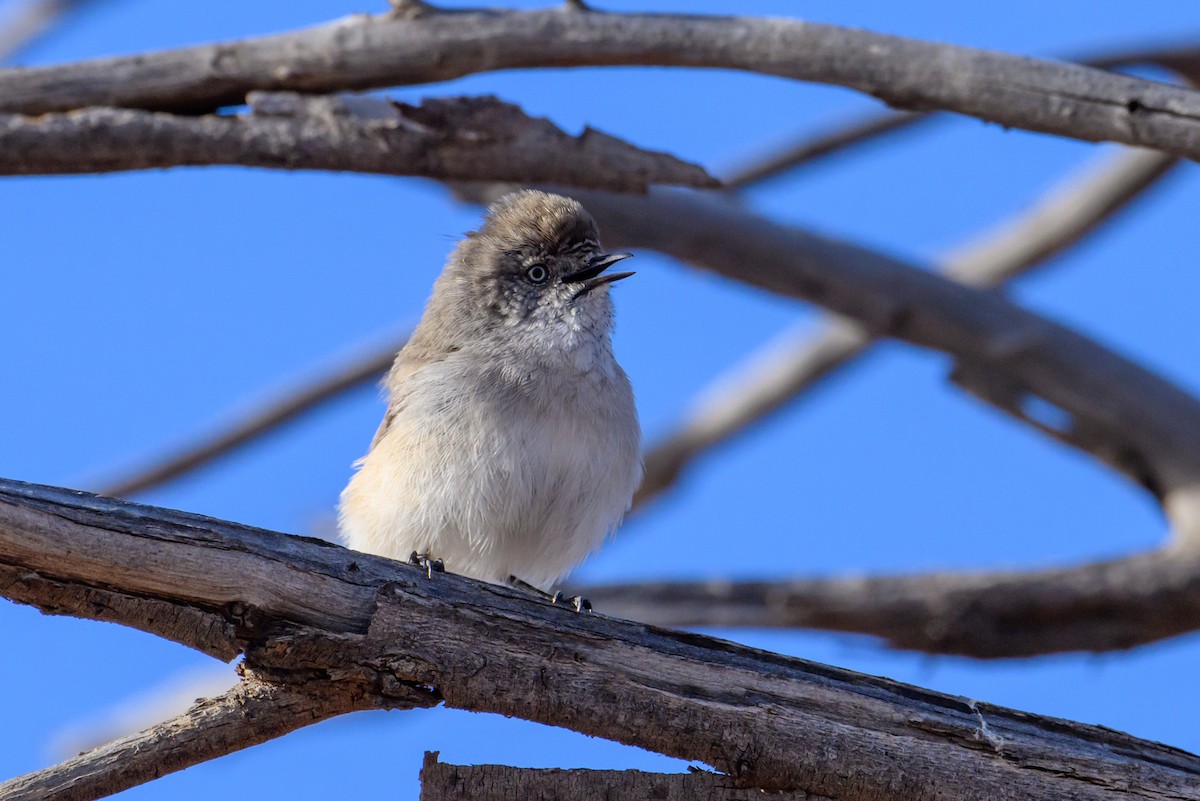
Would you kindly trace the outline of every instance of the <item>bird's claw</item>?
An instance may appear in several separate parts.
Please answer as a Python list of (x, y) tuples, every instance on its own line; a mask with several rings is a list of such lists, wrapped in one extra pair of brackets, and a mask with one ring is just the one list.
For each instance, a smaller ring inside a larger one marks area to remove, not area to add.
[(509, 586), (522, 591), (527, 592), (546, 600), (555, 605), (571, 605), (577, 612), (592, 611), (592, 605), (588, 600), (580, 596), (565, 596), (563, 592), (559, 591), (552, 593), (547, 592), (511, 574), (507, 582)]
[(430, 559), (428, 554), (421, 554), (414, 550), (410, 555), (408, 559), (409, 564), (423, 568), (427, 574), (427, 578), (431, 579), (433, 573), (441, 573), (445, 572), (444, 562), (440, 559)]
[(577, 612), (592, 611), (592, 605), (589, 600), (578, 595), (567, 597), (560, 591), (556, 591), (551, 598), (551, 604), (561, 605), (568, 602)]

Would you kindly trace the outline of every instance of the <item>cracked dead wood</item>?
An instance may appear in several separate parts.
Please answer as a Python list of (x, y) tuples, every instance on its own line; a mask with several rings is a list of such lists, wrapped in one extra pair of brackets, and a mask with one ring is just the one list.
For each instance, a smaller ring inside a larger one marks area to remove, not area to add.
[(718, 185), (703, 169), (664, 153), (641, 150), (623, 141), (590, 129), (577, 137), (566, 134), (544, 119), (528, 117), (517, 107), (489, 97), (427, 99), (419, 106), (355, 96), (309, 97), (286, 93), (252, 94), (249, 114), (185, 116), (131, 109), (95, 108), (36, 116), (0, 115), (0, 174), (17, 175), (89, 173), (222, 164), (285, 169), (349, 171), (446, 179), (519, 180), (558, 180), (568, 184), (627, 191), (644, 191), (651, 183), (678, 183), (706, 187)]
[[(649, 448), (645, 456), (645, 477), (635, 499), (635, 507), (646, 503), (674, 484), (693, 461), (760, 421), (832, 375), (867, 350), (874, 340), (870, 332), (851, 319), (834, 316), (815, 334), (806, 328), (787, 332), (711, 383), (678, 427)], [(1169, 172), (1178, 160), (1155, 151), (1132, 151), (1119, 154), (1099, 169), (1090, 168), (1053, 189), (1033, 207), (975, 237), (940, 260), (943, 274), (963, 284), (994, 288), (1042, 264), (1092, 232)]]
[[(713, 765), (741, 787), (801, 791), (851, 801), (910, 798), (1001, 801), (1055, 797), (1097, 801), (1149, 796), (1200, 800), (1200, 757), (1099, 727), (1031, 715), (703, 637), (568, 610), (501, 588), (442, 573), (430, 579), (415, 568), (306, 538), (293, 537), (192, 515), (11, 481), (0, 481), (0, 563), (21, 587), (20, 601), (38, 606), (43, 592), (53, 612), (114, 620), (181, 641), (192, 639), (194, 627), (175, 622), (203, 616), (229, 649), (245, 652), (245, 663), (257, 678), (301, 692), (317, 681), (384, 705), (396, 698), (442, 699), (449, 706), (521, 717)], [(167, 617), (138, 614), (122, 599), (189, 608), (190, 614)], [(102, 755), (81, 757), (72, 769), (93, 775), (104, 770)], [(68, 586), (108, 595), (108, 606), (85, 601)], [(213, 653), (211, 633), (195, 643)]]
[(315, 93), (443, 81), (480, 72), (514, 68), (630, 65), (725, 68), (842, 86), (864, 92), (900, 109), (952, 111), (1007, 126), (1091, 141), (1112, 141), (1147, 147), (1193, 159), (1200, 158), (1200, 94), (1189, 90), (1075, 65), (791, 20), (673, 15), (590, 13), (566, 8), (532, 11), (468, 11), (444, 13), (429, 7), (414, 15), (353, 16), (309, 29), (253, 39), (34, 69), (0, 71), (0, 112), (35, 114), (100, 106), (198, 112), (241, 103), (254, 90), (288, 90)]
[(697, 799), (718, 799), (728, 801), (832, 801), (803, 792), (785, 792), (764, 796), (761, 790), (739, 788), (726, 776), (701, 770), (683, 774), (665, 774), (631, 770), (553, 769), (518, 768), (501, 765), (458, 765), (440, 762), (435, 752), (427, 753), (420, 773), (421, 801), (559, 801), (563, 799), (652, 799), (656, 801), (693, 801)]

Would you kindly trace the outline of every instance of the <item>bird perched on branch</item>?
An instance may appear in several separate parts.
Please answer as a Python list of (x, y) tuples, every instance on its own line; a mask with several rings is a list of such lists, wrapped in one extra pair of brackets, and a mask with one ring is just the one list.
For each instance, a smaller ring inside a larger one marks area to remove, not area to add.
[(505, 196), (490, 207), (482, 227), (459, 243), (438, 279), (419, 324), (385, 380), (389, 407), (366, 456), (341, 496), (339, 526), (348, 547), (397, 559), (440, 560), (447, 570), (490, 582), (530, 587), (547, 593), (617, 527), (641, 479), (640, 432), (630, 383), (613, 356), (611, 284), (632, 274), (607, 269), (631, 254), (603, 252), (594, 220), (575, 200), (536, 191), (522, 191)]

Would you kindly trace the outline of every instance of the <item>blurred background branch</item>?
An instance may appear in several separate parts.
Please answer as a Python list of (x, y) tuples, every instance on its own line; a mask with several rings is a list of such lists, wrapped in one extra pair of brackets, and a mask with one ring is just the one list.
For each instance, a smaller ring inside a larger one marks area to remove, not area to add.
[(67, 21), (72, 16), (83, 9), (97, 4), (98, 0), (15, 0), (0, 8), (0, 64), (11, 62), (26, 49)]
[[(812, 334), (806, 326), (783, 335), (714, 381), (685, 414), (681, 424), (650, 447), (645, 456), (646, 474), (634, 502), (638, 508), (673, 485), (690, 462), (818, 385), (865, 351), (875, 337), (858, 323), (843, 317), (832, 317), (821, 331)], [(1175, 158), (1150, 151), (1132, 151), (1117, 155), (1100, 167), (1089, 167), (1066, 180), (1013, 219), (1003, 221), (941, 258), (941, 268), (947, 276), (967, 285), (993, 287), (1017, 277), (1095, 232), (1111, 217), (1164, 177), (1175, 164)]]

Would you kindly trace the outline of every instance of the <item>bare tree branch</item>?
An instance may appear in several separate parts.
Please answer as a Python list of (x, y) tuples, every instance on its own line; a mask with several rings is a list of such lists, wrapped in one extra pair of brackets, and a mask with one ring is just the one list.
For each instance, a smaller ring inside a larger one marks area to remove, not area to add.
[(8, 61), (16, 54), (44, 35), (62, 20), (62, 18), (95, 0), (27, 0), (18, 6), (14, 14), (4, 20), (4, 24), (0, 28), (0, 63)]
[[(645, 459), (646, 473), (634, 503), (639, 506), (671, 487), (694, 458), (743, 431), (836, 372), (866, 350), (875, 338), (855, 321), (835, 316), (815, 335), (804, 329), (788, 332), (716, 380), (687, 414), (680, 426), (648, 450)], [(945, 275), (967, 285), (993, 287), (1040, 265), (1089, 234), (1169, 172), (1177, 159), (1152, 151), (1133, 151), (1117, 156), (1101, 169), (1091, 169), (1055, 188), (1029, 210), (989, 230), (942, 259), (942, 269)]]
[[(137, 734), (125, 737), (52, 767), (0, 783), (0, 801), (92, 801), (189, 767), (281, 736), (297, 729), (346, 712), (376, 706), (377, 698), (331, 682), (310, 682), (303, 691), (289, 685), (268, 684), (250, 676), (220, 697), (199, 700), (188, 712)], [(429, 706), (436, 700), (414, 693), (410, 703), (396, 702), (396, 707)]]
[[(37, 573), (50, 582), (76, 584), (195, 607), (198, 613), (219, 616), (236, 629), (249, 668), (271, 681), (327, 681), (383, 703), (415, 693), (442, 698), (448, 706), (520, 717), (711, 764), (741, 787), (802, 791), (847, 801), (905, 797), (999, 801), (1054, 797), (1096, 801), (1142, 796), (1200, 800), (1200, 757), (1106, 729), (1026, 714), (694, 635), (665, 631), (597, 615), (578, 614), (506, 589), (443, 573), (428, 579), (419, 569), (323, 543), (191, 515), (10, 481), (0, 481), (0, 566)], [(145, 630), (179, 634), (170, 624), (151, 618), (131, 622)]]
[[(762, 790), (738, 788), (727, 776), (701, 771), (682, 774), (661, 774), (635, 770), (545, 769), (518, 768), (500, 765), (458, 765), (440, 762), (436, 752), (427, 753), (421, 771), (421, 801), (557, 801), (561, 799), (653, 799), (657, 801), (694, 801), (699, 798), (726, 801), (765, 801)], [(785, 792), (769, 795), (770, 801), (832, 801), (804, 792)]]
[(798, 137), (796, 141), (764, 155), (756, 155), (743, 166), (733, 168), (722, 182), (727, 190), (734, 191), (775, 178), (796, 168), (871, 142), (885, 135), (909, 129), (919, 123), (930, 120), (931, 115), (905, 112), (885, 112), (874, 114), (815, 135), (808, 134)]
[(944, 572), (894, 576), (830, 578), (765, 581), (658, 582), (590, 587), (583, 590), (599, 611), (659, 625), (816, 629), (874, 635), (893, 648), (988, 659), (1021, 657), (1075, 651), (1097, 652), (1122, 650), (1200, 630), (1200, 550), (1190, 546), (1073, 567), (1038, 571)]
[(205, 662), (198, 666), (162, 676), (151, 677), (131, 695), (101, 708), (76, 715), (50, 733), (40, 750), (58, 762), (78, 755), (185, 713), (200, 699), (219, 696), (229, 691), (242, 680), (238, 670), (227, 664)]
[[(204, 434), (196, 436), (192, 444), (179, 447), (121, 476), (99, 482), (98, 494), (115, 497), (130, 497), (174, 480), (233, 452), (293, 420), (314, 410), (323, 404), (382, 376), (406, 340), (407, 335), (378, 348), (358, 355), (332, 371), (319, 371), (292, 390), (238, 415)], [(746, 165), (723, 183), (732, 188), (743, 188), (808, 161), (838, 152), (885, 130), (897, 129), (899, 120), (916, 119), (918, 115), (890, 114), (812, 138), (806, 137), (779, 154), (770, 154)], [(648, 481), (658, 481), (658, 475), (648, 462)], [(656, 462), (661, 458), (651, 453), (646, 457)]]
[(555, 9), (525, 12), (488, 11), (351, 17), (309, 29), (254, 39), (52, 67), (0, 72), (0, 112), (35, 114), (101, 106), (196, 112), (240, 103), (254, 89), (324, 92), (441, 81), (490, 70), (535, 67), (630, 65), (727, 68), (843, 86), (867, 93), (901, 109), (953, 111), (1008, 126), (1092, 141), (1112, 141), (1152, 148), (1190, 158), (1200, 158), (1200, 93), (1084, 67), (800, 21), (723, 17), (604, 14)]
[[(743, 167), (734, 168), (724, 179), (725, 186), (731, 190), (774, 178), (800, 166), (864, 145), (930, 120), (937, 112), (898, 112), (886, 111), (873, 114), (814, 136), (807, 133), (799, 136), (794, 144), (781, 147), (763, 157), (756, 157)], [(1155, 65), (1172, 70), (1194, 85), (1200, 81), (1200, 50), (1192, 46), (1169, 49), (1125, 49), (1082, 57), (1067, 57), (1067, 61), (1102, 69), (1118, 69), (1139, 65)]]
[[(1141, 561), (1130, 566), (1102, 564), (1048, 574), (1073, 587), (1085, 587), (1098, 576), (1105, 577), (1098, 595), (1059, 593), (1043, 573), (966, 578), (959, 584), (944, 576), (844, 582), (840, 580), (741, 585), (713, 583), (583, 588), (588, 597), (615, 610), (633, 618), (666, 624), (813, 626), (889, 635), (889, 641), (901, 647), (993, 657), (1063, 650), (1102, 650), (1122, 648), (1187, 631), (1187, 617), (1169, 613), (1189, 599), (1189, 588), (1178, 589), (1183, 573), (1150, 569)], [(965, 282), (993, 285), (1044, 259), (1084, 233), (1167, 169), (1170, 158), (1143, 152), (1120, 155), (1108, 168), (1067, 184), (1015, 224), (1003, 226), (949, 258), (947, 268)], [(647, 478), (640, 499), (665, 486), (691, 456), (727, 437), (843, 361), (849, 352), (870, 339), (858, 325), (842, 320), (812, 346), (801, 344), (784, 352), (788, 370), (765, 369), (750, 382), (730, 381), (737, 389), (695, 415), (683, 430), (647, 454)], [(1110, 625), (1092, 625), (1096, 614), (1079, 612), (1088, 605), (1108, 610), (1115, 617)], [(1127, 599), (1124, 586), (1108, 579), (1115, 574), (1137, 576), (1137, 587)], [(1013, 624), (1015, 609), (1031, 610), (1025, 627)], [(1147, 627), (1142, 622), (1157, 609), (1167, 623)], [(974, 611), (970, 617), (933, 613), (966, 606)], [(980, 592), (980, 604), (967, 604), (971, 589)], [(908, 615), (906, 628), (900, 625), (898, 608)], [(664, 592), (676, 595), (676, 603), (663, 602)], [(863, 594), (853, 604), (850, 587)]]
[[(872, 634), (894, 647), (983, 658), (1016, 657), (1058, 652), (1120, 650), (1194, 630), (1200, 623), (1200, 550), (1193, 539), (1187, 545), (1151, 554), (1057, 570), (974, 574), (938, 573), (911, 576), (742, 582), (715, 581), (643, 583), (575, 588), (605, 612), (661, 625), (775, 627), (802, 627)], [(761, 353), (715, 385), (679, 428), (646, 454), (646, 478), (637, 498), (643, 502), (669, 487), (692, 460), (712, 446), (741, 431), (830, 374), (871, 344), (871, 334), (851, 320), (836, 318), (818, 336), (794, 335)], [(945, 273), (965, 283), (991, 287), (1041, 263), (1088, 232), (1168, 171), (1175, 160), (1154, 152), (1136, 151), (1119, 155), (1107, 167), (1066, 183), (1025, 215), (979, 238), (945, 258)]]
[[(820, 338), (806, 345), (812, 349), (805, 356), (806, 338), (770, 347), (765, 368), (752, 359), (744, 403), (721, 395), (700, 407), (686, 426), (647, 455), (647, 476), (637, 501), (641, 503), (675, 480), (683, 463), (700, 450), (731, 435), (779, 405), (791, 394), (803, 391), (860, 350), (866, 341), (860, 328), (851, 322), (839, 319)], [(106, 484), (101, 494), (127, 496), (162, 484), (231, 451), (370, 378), (372, 372), (385, 370), (391, 356), (381, 353), (347, 366), (346, 371), (317, 377), (311, 385), (300, 388), (295, 397), (285, 397), (211, 435), (199, 438), (197, 444), (132, 472), (129, 476)], [(1101, 207), (1105, 201), (1117, 208), (1160, 175), (1151, 164), (1140, 165), (1140, 157), (1130, 157), (1127, 174), (1116, 164), (1112, 173), (1098, 176), (1094, 187), (1088, 183), (1039, 209), (996, 240), (998, 248), (1020, 247), (1021, 237), (1029, 236), (1034, 250), (1047, 242), (1060, 249), (1090, 227), (1100, 224), (1112, 211)], [(731, 190), (770, 178), (786, 170), (870, 140), (928, 118), (922, 114), (885, 113), (816, 137), (805, 136), (796, 144), (735, 170), (725, 183)], [(1194, 51), (1150, 51), (1111, 54), (1094, 60), (1096, 65), (1119, 66), (1131, 63), (1161, 63), (1185, 73), (1194, 66)], [(1079, 233), (1071, 234), (1071, 204), (1079, 203)], [(1034, 260), (1052, 255), (1031, 252), (1024, 258)], [(1055, 207), (1065, 216), (1056, 219)]]
[[(888, 336), (950, 354), (956, 361), (954, 379), (967, 390), (1055, 438), (1086, 451), (1123, 472), (1161, 498), (1179, 536), (1200, 534), (1200, 403), (1170, 382), (1071, 330), (1018, 307), (997, 293), (959, 284), (894, 257), (773, 223), (720, 197), (654, 188), (646, 197), (616, 197), (603, 193), (564, 189), (581, 200), (597, 220), (609, 245), (657, 250), (685, 262), (776, 293), (813, 302), (851, 318), (877, 336)], [(499, 188), (462, 188), (474, 200), (487, 200)]]
[(151, 489), (195, 470), (233, 452), (264, 435), (279, 428), (330, 400), (358, 387), (378, 380), (391, 364), (408, 337), (408, 332), (379, 346), (368, 349), (329, 369), (323, 370), (300, 382), (296, 388), (282, 393), (217, 426), (207, 433), (196, 436), (191, 444), (180, 447), (120, 477), (101, 483), (100, 495), (124, 497)]
[[(741, 431), (818, 382), (862, 351), (871, 338), (854, 321), (834, 318), (823, 333), (814, 336), (804, 331), (790, 334), (717, 381), (675, 431), (650, 449), (645, 456), (646, 474), (635, 503), (640, 506), (674, 483), (688, 463), (705, 451)], [(1134, 152), (1117, 158), (1106, 168), (1069, 180), (1028, 211), (979, 237), (946, 259), (948, 274), (965, 283), (987, 286), (998, 284), (1047, 259), (1088, 234), (1168, 172), (1175, 159), (1150, 152)], [(194, 444), (135, 470), (126, 477), (104, 483), (101, 495), (128, 496), (165, 483), (232, 451), (329, 400), (382, 375), (403, 343), (401, 339), (358, 357), (331, 373), (320, 373), (295, 390), (197, 438)]]
[(518, 107), (490, 98), (431, 98), (416, 106), (364, 97), (305, 97), (293, 94), (255, 94), (250, 97), (253, 113), (235, 116), (183, 116), (130, 109), (94, 108), (38, 116), (0, 115), (0, 174), (74, 174), (184, 166), (227, 164), (285, 169), (321, 169), (456, 179), (553, 180), (605, 189), (642, 191), (652, 183), (684, 183), (708, 188), (719, 184), (702, 169), (665, 154), (641, 150), (623, 141), (589, 129), (577, 138), (567, 135), (546, 120), (528, 117)]

